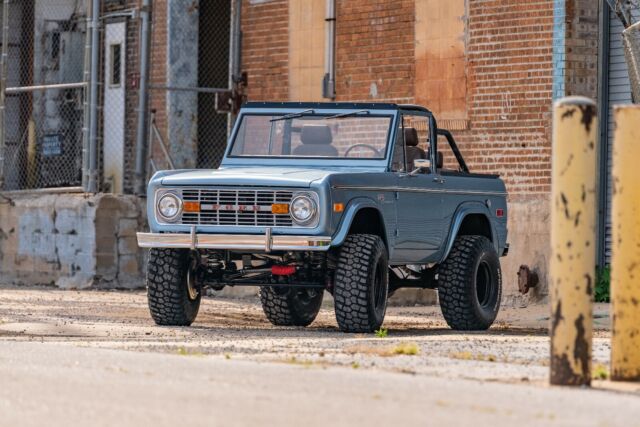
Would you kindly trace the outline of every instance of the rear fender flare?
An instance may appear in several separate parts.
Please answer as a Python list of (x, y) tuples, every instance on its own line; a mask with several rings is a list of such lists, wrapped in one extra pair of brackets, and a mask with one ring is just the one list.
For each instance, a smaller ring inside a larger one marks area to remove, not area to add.
[(485, 204), (478, 202), (465, 202), (459, 206), (454, 213), (449, 232), (445, 244), (444, 251), (439, 261), (441, 263), (447, 258), (451, 250), (465, 218), (469, 215), (474, 214), (480, 214), (485, 216), (489, 224), (492, 244), (499, 253), (499, 251), (497, 234), (491, 218), (491, 212)]

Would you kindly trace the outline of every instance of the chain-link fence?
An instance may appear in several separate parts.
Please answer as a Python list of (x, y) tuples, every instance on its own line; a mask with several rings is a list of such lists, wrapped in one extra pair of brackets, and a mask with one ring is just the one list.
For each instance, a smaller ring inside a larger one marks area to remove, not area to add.
[[(239, 75), (239, 13), (241, 0), (212, 1), (176, 0), (169, 1), (131, 0), (7, 0), (2, 3), (2, 66), (0, 70), (0, 191), (58, 187), (81, 187), (86, 191), (104, 191), (122, 194), (132, 193), (144, 187), (140, 182), (156, 169), (177, 168), (213, 168), (218, 166), (225, 150), (232, 114), (243, 100), (242, 89), (246, 83)], [(150, 31), (145, 30), (148, 16), (152, 17)]]
[(1, 70), (3, 104), (0, 127), (4, 151), (0, 168), (4, 173), (0, 189), (5, 190), (80, 186), (82, 181), (82, 157), (85, 105), (86, 1), (51, 1), (12, 0), (4, 2), (2, 9), (2, 48), (3, 60)]
[[(156, 9), (152, 27), (150, 104), (152, 113), (150, 140), (151, 170), (166, 167), (187, 168), (213, 168), (219, 165), (226, 146), (232, 103), (230, 87), (230, 49), (233, 1), (205, 2), (201, 1), (196, 13), (184, 14), (185, 1), (167, 2), (166, 11)], [(167, 31), (165, 16), (181, 28), (179, 32)], [(167, 63), (167, 68), (154, 66)]]

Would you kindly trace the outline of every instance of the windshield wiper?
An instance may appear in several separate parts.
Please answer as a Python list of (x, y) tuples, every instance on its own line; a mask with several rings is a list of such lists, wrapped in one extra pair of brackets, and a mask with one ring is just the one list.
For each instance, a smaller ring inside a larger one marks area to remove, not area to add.
[(309, 113), (313, 114), (315, 110), (311, 109), (309, 109), (300, 112), (292, 113), (279, 117), (271, 119), (270, 118), (270, 122), (274, 122), (283, 120), (287, 120), (300, 117), (304, 115)]
[(344, 118), (363, 113), (370, 114), (370, 110), (357, 110), (359, 111), (354, 111), (346, 113), (343, 113), (327, 117), (325, 117), (325, 120), (339, 118)]

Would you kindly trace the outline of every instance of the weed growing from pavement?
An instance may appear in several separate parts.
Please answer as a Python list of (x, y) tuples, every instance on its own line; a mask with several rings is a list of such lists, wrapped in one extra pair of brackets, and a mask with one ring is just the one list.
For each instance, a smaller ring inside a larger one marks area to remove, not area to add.
[(462, 351), (458, 352), (453, 352), (449, 354), (449, 357), (453, 359), (464, 360), (474, 360), (479, 361), (496, 362), (497, 358), (495, 355), (491, 354), (486, 355), (482, 354), (474, 354), (468, 351)]
[(354, 361), (355, 362), (352, 362), (351, 366), (353, 369), (357, 369), (361, 366), (360, 365), (359, 363)]
[(592, 374), (592, 378), (596, 380), (607, 380), (609, 377), (609, 372), (608, 368), (604, 365), (600, 364), (596, 364), (593, 369)]
[(358, 345), (345, 348), (344, 351), (349, 354), (364, 354), (374, 356), (387, 357), (405, 355), (415, 355), (419, 354), (420, 350), (417, 344), (413, 342), (401, 342), (392, 346), (376, 346)]
[(177, 352), (178, 355), (185, 356), (201, 356), (205, 355), (202, 352), (190, 350), (185, 348), (186, 347), (178, 347)]
[(375, 333), (376, 337), (381, 338), (386, 338), (388, 335), (388, 330), (384, 328), (381, 328), (375, 331)]
[(416, 343), (410, 342), (404, 342), (399, 344), (393, 348), (393, 353), (397, 355), (415, 355), (419, 354), (420, 349)]

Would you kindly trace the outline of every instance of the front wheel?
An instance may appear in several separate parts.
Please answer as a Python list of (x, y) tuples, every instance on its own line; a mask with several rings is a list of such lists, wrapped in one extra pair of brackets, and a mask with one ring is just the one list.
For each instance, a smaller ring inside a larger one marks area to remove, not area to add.
[(502, 291), (502, 287), (500, 263), (496, 250), (490, 240), (483, 236), (472, 235), (470, 236), (461, 236), (457, 238), (449, 255), (439, 268), (438, 273), (438, 291), (441, 309), (446, 322), (452, 329), (461, 330), (487, 330), (496, 319), (500, 306)]
[(307, 326), (314, 321), (320, 309), (323, 298), (323, 289), (299, 289), (293, 288), (265, 286), (260, 288), (260, 299), (264, 313), (272, 324), (278, 326)]
[(152, 317), (157, 325), (176, 326), (189, 326), (195, 319), (198, 313), (201, 299), (201, 288), (197, 282), (195, 273), (197, 262), (190, 254), (189, 250), (183, 249), (164, 249), (154, 248), (150, 250), (147, 277), (148, 303)]
[(386, 309), (388, 293), (388, 257), (385, 245), (380, 236), (365, 234), (354, 234), (347, 237), (340, 251), (334, 284), (335, 313), (339, 328), (344, 332), (354, 332), (363, 333), (372, 332), (379, 329), (384, 319)]

